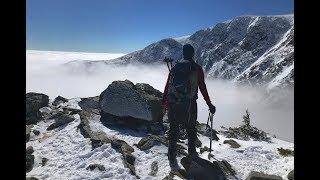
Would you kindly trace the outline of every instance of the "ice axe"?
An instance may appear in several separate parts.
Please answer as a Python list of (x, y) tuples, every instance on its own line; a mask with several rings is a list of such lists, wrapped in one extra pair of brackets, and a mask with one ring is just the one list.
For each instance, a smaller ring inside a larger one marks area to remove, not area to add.
[[(208, 157), (209, 160), (214, 157), (211, 153), (212, 151), (212, 133), (213, 119), (213, 114), (209, 111), (208, 119), (207, 122), (206, 126), (206, 130), (207, 130), (209, 126), (210, 129), (210, 145)], [(210, 127), (209, 125), (209, 120), (211, 124), (211, 125)]]
[(164, 62), (166, 62), (169, 72), (170, 72), (173, 66), (172, 64), (173, 60), (172, 58), (165, 57), (163, 61)]

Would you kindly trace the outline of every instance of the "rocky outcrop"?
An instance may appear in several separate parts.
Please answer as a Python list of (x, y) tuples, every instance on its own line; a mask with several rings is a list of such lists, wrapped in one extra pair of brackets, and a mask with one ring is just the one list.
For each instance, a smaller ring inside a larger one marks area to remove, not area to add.
[(62, 103), (68, 102), (68, 99), (65, 98), (61, 96), (59, 96), (55, 98), (52, 104), (52, 105), (57, 106)]
[(81, 101), (78, 103), (81, 108), (82, 109), (86, 110), (99, 109), (99, 96), (94, 96), (96, 97), (81, 98)]
[(34, 163), (34, 155), (31, 154), (34, 152), (34, 151), (32, 146), (29, 146), (26, 150), (26, 172), (30, 172), (32, 170)]
[(279, 148), (277, 149), (280, 155), (285, 157), (288, 156), (294, 156), (294, 151), (289, 149)]
[(53, 112), (54, 112), (52, 108), (45, 106), (47, 107), (43, 107), (39, 109), (39, 111), (41, 115), (41, 116), (43, 119), (47, 119), (51, 117)]
[(238, 148), (242, 146), (235, 141), (236, 140), (229, 139), (227, 140), (226, 140), (222, 143), (224, 144), (228, 144), (233, 148)]
[[(133, 144), (136, 146), (141, 150), (147, 150), (151, 148), (156, 145), (162, 144), (168, 147), (169, 143), (169, 142), (164, 136), (156, 135), (149, 135), (147, 136), (142, 138), (138, 143), (139, 144)], [(187, 156), (188, 155), (183, 146), (179, 144), (177, 144), (177, 153)]]
[(129, 169), (131, 173), (137, 177), (138, 177), (136, 173), (134, 164), (135, 160), (135, 156), (131, 153), (135, 151), (134, 150), (129, 144), (122, 140), (114, 138), (108, 137), (106, 133), (101, 131), (93, 131), (90, 127), (89, 120), (91, 117), (93, 113), (90, 109), (84, 110), (79, 113), (81, 121), (79, 125), (78, 126), (78, 130), (79, 128), (81, 134), (86, 138), (90, 138), (92, 146), (92, 149), (94, 149), (101, 146), (105, 144), (111, 143), (112, 148), (121, 153), (123, 157), (123, 162), (125, 166)]
[(94, 171), (92, 170), (98, 169), (100, 171), (105, 171), (105, 167), (103, 165), (97, 164), (91, 164), (85, 169), (89, 170)]
[(149, 135), (149, 136), (144, 137), (137, 143), (139, 144), (134, 144), (141, 150), (147, 150), (158, 144), (163, 144), (167, 146), (168, 142), (164, 137), (160, 136), (153, 135)]
[(52, 130), (58, 128), (71, 122), (75, 120), (75, 118), (73, 116), (67, 115), (61, 112), (60, 112), (56, 114), (50, 118), (55, 120), (55, 122), (48, 127), (47, 130)]
[(44, 166), (45, 166), (49, 159), (45, 158), (42, 158), (41, 161), (41, 165)]
[(27, 143), (30, 139), (31, 127), (27, 125), (26, 126), (26, 141)]
[(71, 115), (77, 114), (83, 110), (74, 108), (67, 107), (62, 107), (63, 111), (64, 114)]
[(111, 141), (111, 146), (122, 154), (123, 158), (123, 160), (125, 167), (129, 168), (131, 173), (136, 176), (137, 176), (135, 169), (134, 163), (135, 161), (135, 156), (131, 153), (135, 151), (134, 150), (129, 144), (128, 145), (125, 141), (117, 139), (115, 139)]
[(32, 131), (34, 135), (38, 136), (40, 133), (40, 131), (36, 130), (34, 130)]
[(206, 146), (202, 147), (200, 149), (200, 154), (202, 154), (204, 152), (210, 152), (210, 149)]
[(49, 97), (47, 95), (39, 93), (35, 93), (31, 92), (26, 94), (26, 125), (35, 124), (41, 119), (41, 115), (39, 111), (39, 109), (43, 107), (48, 106), (49, 101)]
[(158, 162), (157, 161), (153, 161), (151, 165), (151, 170), (149, 174), (151, 176), (156, 176), (156, 175), (158, 171)]
[(99, 106), (101, 110), (104, 114), (108, 114), (112, 116), (118, 117), (122, 120), (127, 121), (133, 121), (137, 120), (153, 122), (157, 122), (161, 121), (163, 116), (162, 111), (161, 103), (162, 93), (148, 85), (139, 83), (135, 85), (129, 80), (123, 81), (115, 81), (107, 87), (107, 89), (102, 92), (99, 99)]
[(246, 179), (247, 180), (282, 180), (282, 177), (274, 175), (270, 175), (260, 172), (253, 171), (251, 172), (250, 173)]
[(291, 170), (287, 176), (288, 179), (290, 180), (294, 180), (294, 170)]

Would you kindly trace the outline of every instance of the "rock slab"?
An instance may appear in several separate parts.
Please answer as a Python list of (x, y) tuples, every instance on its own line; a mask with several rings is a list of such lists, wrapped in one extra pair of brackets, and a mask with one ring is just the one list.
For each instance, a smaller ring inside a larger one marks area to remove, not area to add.
[(161, 105), (162, 93), (151, 86), (147, 84), (139, 83), (135, 85), (129, 80), (123, 81), (115, 81), (110, 84), (107, 89), (102, 92), (99, 99), (99, 106), (101, 110), (105, 113), (120, 117), (130, 117), (147, 121), (152, 121), (154, 122), (161, 121), (163, 116), (162, 109)]

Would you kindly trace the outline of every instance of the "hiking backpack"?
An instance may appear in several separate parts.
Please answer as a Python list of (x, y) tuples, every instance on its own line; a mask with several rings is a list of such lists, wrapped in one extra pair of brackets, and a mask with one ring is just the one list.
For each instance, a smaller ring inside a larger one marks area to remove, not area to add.
[(177, 103), (188, 102), (192, 99), (196, 99), (197, 97), (198, 88), (197, 75), (197, 66), (195, 62), (191, 61), (184, 60), (179, 62), (174, 66), (170, 72), (170, 75), (168, 91), (168, 99), (169, 103)]

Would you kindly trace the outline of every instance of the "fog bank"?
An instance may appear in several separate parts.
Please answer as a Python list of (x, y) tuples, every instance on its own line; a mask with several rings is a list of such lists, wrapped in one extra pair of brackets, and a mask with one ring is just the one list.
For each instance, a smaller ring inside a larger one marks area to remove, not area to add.
[[(123, 80), (127, 79), (135, 83), (147, 83), (151, 85), (155, 88), (163, 92), (168, 73), (166, 65), (160, 66), (130, 65), (123, 67), (108, 66), (101, 64), (90, 66), (91, 71), (87, 71), (85, 66), (79, 60), (79, 66), (66, 67), (64, 63), (75, 59), (49, 61), (45, 56), (42, 60), (36, 60), (27, 54), (27, 76), (26, 80), (27, 92), (39, 92), (47, 94), (52, 99), (59, 95), (69, 98), (96, 96), (100, 94), (112, 81), (119, 80)], [(252, 124), (276, 136), (281, 139), (293, 142), (293, 94), (289, 93), (285, 99), (281, 101), (281, 106), (277, 106), (272, 104), (268, 104), (263, 101), (264, 93), (258, 89), (253, 87), (237, 87), (233, 84), (229, 82), (214, 80), (210, 80), (206, 79), (207, 87), (212, 102), (217, 107), (217, 111), (214, 117), (214, 127), (219, 128), (223, 126), (227, 127), (240, 125), (242, 117), (247, 107), (251, 113)], [(198, 121), (205, 123), (208, 115), (208, 109), (199, 91), (198, 108)]]

